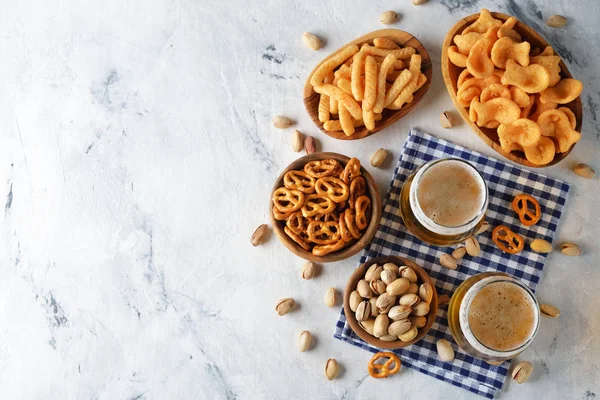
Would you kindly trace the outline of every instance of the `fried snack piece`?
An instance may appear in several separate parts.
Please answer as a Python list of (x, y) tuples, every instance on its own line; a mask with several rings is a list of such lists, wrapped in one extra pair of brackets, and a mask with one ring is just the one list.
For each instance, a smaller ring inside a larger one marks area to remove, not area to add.
[(354, 209), (346, 208), (343, 215), (345, 226), (347, 230), (354, 239), (358, 239), (362, 236), (361, 235), (357, 226), (356, 227), (355, 217), (356, 215)]
[(347, 163), (345, 167), (340, 176), (340, 178), (344, 183), (348, 184), (355, 178), (361, 175), (361, 170), (360, 172), (361, 167), (360, 160), (353, 157)]
[(495, 74), (493, 74), (489, 77), (481, 79), (477, 78), (468, 78), (458, 87), (457, 96), (464, 107), (469, 107), (471, 100), (476, 97), (480, 96), (481, 92), (487, 87), (496, 83), (500, 83), (501, 80), (502, 79)]
[(466, 67), (473, 76), (479, 78), (486, 78), (490, 76), (494, 73), (494, 64), (490, 58), (488, 49), (492, 48), (494, 41), (490, 34), (488, 33), (478, 40), (472, 48), (467, 57), (466, 63)]
[[(383, 110), (386, 91), (386, 87), (385, 85), (388, 72), (393, 66), (396, 61), (394, 54), (389, 54), (384, 60), (380, 67), (379, 74), (377, 80), (377, 92), (374, 106), (373, 107), (373, 112), (377, 113), (381, 113)], [(363, 120), (364, 118), (364, 111), (363, 113)], [(364, 103), (363, 105), (363, 111), (364, 109)]]
[(385, 57), (389, 54), (393, 54), (397, 59), (408, 59), (417, 52), (413, 47), (406, 47), (401, 49), (391, 50), (382, 49), (368, 45), (366, 43), (361, 46), (361, 51), (363, 51), (368, 55), (376, 56)]
[(539, 94), (536, 94), (534, 100), (534, 111), (528, 118), (532, 120), (537, 121), (537, 120), (542, 113), (548, 110), (552, 110), (557, 108), (558, 104), (556, 103), (551, 102), (545, 103), (541, 103)]
[(557, 109), (560, 111), (561, 111), (567, 116), (572, 129), (574, 130), (577, 122), (575, 114), (568, 108), (566, 107), (561, 107)]
[[(350, 136), (354, 134), (355, 130), (351, 114), (349, 112), (345, 101), (341, 101), (338, 106), (339, 108), (339, 119), (342, 129), (346, 136)], [(362, 112), (361, 115), (362, 117)]]
[[(417, 92), (422, 86), (426, 83), (427, 79), (426, 75), (422, 73), (420, 73), (417, 82), (417, 84), (413, 93)], [(407, 100), (407, 104), (408, 103), (412, 102), (412, 99)]]
[(355, 208), (355, 203), (357, 198), (366, 194), (366, 182), (362, 176), (358, 176), (351, 180), (350, 187), (350, 194), (348, 199), (348, 203), (350, 208)]
[(465, 81), (473, 77), (467, 69), (464, 69), (460, 74), (457, 80), (457, 88), (460, 88)]
[(324, 195), (318, 194), (311, 194), (306, 196), (306, 199), (304, 203), (301, 208), (302, 213), (305, 218), (313, 217), (318, 214), (328, 214), (334, 211), (335, 207), (335, 203), (328, 197)]
[[(395, 354), (391, 352), (378, 352), (373, 356), (369, 362), (368, 367), (368, 371), (371, 376), (377, 379), (386, 378), (391, 375), (395, 374), (400, 371), (401, 367), (401, 363), (399, 358)], [(389, 358), (382, 364), (376, 364), (376, 361), (383, 358)], [(394, 366), (392, 369), (392, 364)]]
[(541, 133), (544, 136), (554, 138), (558, 144), (557, 152), (562, 153), (568, 151), (573, 144), (580, 140), (581, 134), (570, 127), (572, 126), (567, 115), (563, 111), (555, 110), (547, 110), (541, 114), (537, 120), (540, 127)]
[[(342, 130), (341, 123), (339, 120), (331, 120), (326, 122), (325, 122), (323, 126), (324, 129), (329, 132), (340, 131)], [(354, 119), (352, 120), (354, 128), (364, 125), (365, 123), (363, 119), (357, 120)], [(374, 122), (380, 121), (382, 119), (382, 115), (380, 114), (374, 114)]]
[(310, 241), (316, 244), (332, 244), (337, 242), (341, 239), (341, 235), (339, 231), (339, 224), (334, 221), (327, 222), (317, 221), (311, 221), (308, 226), (306, 231)]
[(351, 85), (350, 80), (349, 80), (345, 78), (341, 78), (337, 80), (337, 86), (345, 92), (350, 95), (352, 95)]
[(560, 75), (561, 69), (559, 64), (560, 62), (560, 57), (553, 55), (538, 55), (540, 56), (530, 57), (530, 64), (536, 64), (541, 65), (545, 67), (549, 73), (549, 87), (555, 86), (561, 79)]
[(325, 195), (336, 203), (340, 203), (348, 199), (350, 192), (348, 185), (338, 178), (331, 176), (327, 176), (329, 177), (318, 178), (314, 185), (314, 188), (318, 194)]
[(400, 47), (393, 41), (389, 39), (381, 37), (377, 38), (373, 40), (375, 47), (382, 49), (386, 49), (390, 50), (400, 49)]
[(486, 33), (489, 29), (494, 27), (498, 27), (502, 25), (502, 21), (495, 19), (487, 9), (481, 9), (479, 18), (475, 22), (468, 26), (463, 30), (462, 35), (471, 32)]
[(528, 161), (536, 165), (545, 165), (553, 160), (556, 152), (554, 142), (549, 138), (542, 136), (538, 142), (534, 145), (523, 148), (523, 151)]
[(448, 49), (448, 54), (447, 54), (450, 61), (451, 62), (455, 65), (459, 67), (464, 68), (467, 66), (467, 55), (465, 55), (459, 52), (457, 46), (450, 46)]
[[(522, 224), (526, 226), (531, 226), (536, 224), (540, 220), (541, 216), (541, 209), (539, 204), (537, 200), (528, 194), (519, 194), (513, 199), (512, 206), (513, 210), (517, 213)], [(533, 212), (528, 205), (531, 204), (533, 208)]]
[(530, 61), (529, 57), (530, 47), (530, 42), (515, 43), (510, 37), (502, 37), (495, 42), (491, 51), (491, 59), (494, 65), (499, 68), (505, 68), (508, 58), (513, 60), (522, 66), (528, 66)]
[(544, 48), (544, 49), (540, 54), (541, 56), (545, 56), (554, 55), (555, 53), (552, 47), (550, 46), (548, 46)]
[(345, 92), (341, 89), (331, 84), (324, 84), (322, 85), (316, 86), (313, 88), (316, 92), (321, 94), (325, 94), (333, 98), (338, 102), (343, 101), (346, 105), (346, 107), (355, 119), (362, 119), (362, 112), (361, 108), (351, 95)]
[(275, 207), (282, 213), (290, 213), (296, 211), (302, 207), (305, 201), (305, 197), (304, 193), (298, 190), (289, 189), (284, 187), (280, 187), (274, 191), (272, 197), (272, 201)]
[(280, 211), (274, 206), (273, 205), (272, 211), (274, 218), (279, 221), (287, 220), (292, 213), (284, 213)]
[(403, 89), (402, 89), (393, 103), (394, 107), (400, 108), (412, 95), (415, 92), (420, 73), (422, 58), (419, 54), (414, 54), (411, 58), (409, 68), (410, 73), (411, 71), (411, 77), (409, 81)]
[(333, 252), (340, 250), (346, 246), (346, 242), (340, 239), (338, 242), (331, 244), (321, 245), (317, 245), (313, 247), (312, 252), (314, 255), (319, 256), (324, 256)]
[(511, 98), (519, 107), (524, 108), (530, 105), (530, 98), (528, 94), (526, 92), (519, 88), (515, 86), (510, 86), (509, 89)]
[(500, 27), (497, 34), (499, 39), (500, 38), (507, 37), (511, 39), (516, 42), (520, 42), (522, 41), (522, 37), (521, 36), (518, 32), (513, 29), (508, 29), (501, 27)]
[(369, 198), (365, 195), (359, 196), (356, 200), (354, 209), (356, 214), (355, 217), (355, 222), (358, 229), (362, 230), (366, 228), (368, 224), (367, 217), (368, 210), (371, 203)]
[(491, 121), (497, 121), (502, 124), (506, 124), (519, 119), (521, 111), (517, 104), (508, 99), (499, 97), (488, 101), (484, 103), (479, 102), (477, 98), (475, 98), (471, 101), (470, 108), (470, 113), (473, 112), (476, 117), (476, 122), (480, 127)]
[(313, 74), (310, 80), (311, 85), (316, 86), (323, 84), (325, 77), (333, 71), (345, 61), (359, 51), (358, 45), (350, 45), (320, 65), (316, 71)]
[(323, 123), (330, 120), (331, 116), (330, 115), (330, 101), (329, 96), (325, 95), (320, 95), (319, 103), (318, 108), (318, 117), (319, 121)]
[(337, 160), (333, 159), (326, 159), (322, 160), (317, 160), (311, 161), (305, 164), (304, 168), (304, 172), (308, 175), (314, 178), (320, 178), (335, 175), (341, 169), (341, 165)]
[[(334, 71), (334, 77), (338, 79), (344, 78), (347, 79), (351, 79), (352, 67), (352, 66), (346, 64), (342, 64), (338, 69)], [(327, 82), (327, 80), (326, 79), (324, 83), (332, 83), (333, 79), (331, 81)], [(356, 57), (356, 55), (353, 56)]]
[(375, 124), (374, 113), (372, 110), (368, 111), (363, 110), (363, 121), (365, 125), (365, 126), (369, 131), (373, 131), (375, 128)]
[(483, 102), (496, 98), (501, 97), (511, 100), (512, 98), (511, 93), (509, 88), (499, 83), (495, 83), (482, 90), (480, 97), (480, 101)]
[(458, 52), (466, 56), (467, 56), (474, 45), (483, 35), (481, 33), (473, 32), (468, 33), (464, 33), (460, 35), (456, 35), (453, 40), (456, 45)]
[(542, 103), (553, 102), (560, 104), (566, 104), (576, 99), (581, 93), (583, 89), (583, 85), (581, 81), (570, 78), (565, 78), (553, 87), (549, 87), (540, 92), (540, 100)]
[(528, 119), (519, 119), (507, 124), (500, 124), (497, 131), (501, 147), (506, 151), (510, 151), (515, 150), (522, 151), (524, 147), (535, 145), (539, 140), (541, 136), (540, 128), (538, 124)]
[(284, 228), (284, 232), (295, 242), (303, 248), (303, 249), (308, 251), (311, 250), (311, 246), (308, 242), (307, 240), (296, 234), (290, 229), (286, 226)]
[(365, 70), (365, 59), (367, 54), (362, 51), (354, 55), (351, 70), (351, 81), (352, 93), (354, 97), (357, 101), (362, 101), (364, 94), (364, 87), (361, 78)]
[(388, 107), (391, 103), (392, 104), (401, 91), (407, 86), (411, 79), (413, 75), (409, 69), (404, 69), (401, 73), (390, 88), (386, 92), (384, 102), (384, 107)]
[(502, 84), (507, 85), (513, 85), (518, 87), (528, 93), (537, 93), (541, 92), (548, 87), (550, 80), (550, 74), (546, 68), (538, 64), (532, 64), (526, 67), (520, 67), (514, 60), (510, 59), (506, 63), (506, 70), (501, 80)]
[(306, 194), (314, 193), (315, 189), (315, 178), (309, 175), (305, 171), (291, 170), (286, 173), (283, 178), (284, 186), (289, 189), (293, 189), (298, 190)]
[(497, 245), (499, 249), (507, 253), (512, 254), (516, 254), (520, 252), (524, 247), (525, 242), (523, 238), (519, 235), (511, 231), (510, 228), (504, 225), (500, 225), (493, 229), (492, 238), (493, 242)]
[(365, 64), (365, 83), (364, 98), (362, 103), (362, 107), (363, 111), (372, 111), (377, 95), (377, 83), (378, 79), (377, 70), (377, 65), (374, 58), (370, 55), (366, 57)]
[[(522, 109), (521, 114), (521, 118), (528, 118), (531, 113), (531, 110), (535, 104), (535, 97), (534, 95), (530, 95), (528, 96), (529, 100), (529, 104), (523, 108)], [(522, 89), (516, 88), (520, 90)], [(513, 87), (515, 86), (510, 86)]]

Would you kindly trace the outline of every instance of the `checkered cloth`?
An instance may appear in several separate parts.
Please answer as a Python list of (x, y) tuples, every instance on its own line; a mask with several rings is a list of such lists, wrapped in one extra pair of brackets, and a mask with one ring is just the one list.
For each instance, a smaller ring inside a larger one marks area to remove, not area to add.
[[(497, 160), (412, 128), (400, 157), (387, 194), (380, 226), (372, 241), (363, 252), (359, 263), (381, 255), (399, 255), (413, 260), (427, 271), (435, 283), (439, 295), (445, 294), (450, 296), (460, 283), (474, 274), (492, 270), (504, 272), (520, 279), (534, 291), (540, 279), (546, 255), (533, 252), (527, 247), (517, 255), (506, 254), (499, 250), (491, 240), (491, 229), (478, 236), (482, 253), (477, 257), (464, 257), (456, 271), (439, 266), (439, 256), (452, 250), (447, 247), (436, 247), (422, 242), (407, 232), (399, 213), (399, 200), (402, 184), (413, 170), (432, 159), (452, 156), (468, 160), (482, 173), (488, 184), (489, 192), (489, 206), (486, 219), (492, 226), (506, 225), (529, 241), (534, 238), (541, 238), (552, 242), (569, 189), (568, 184)], [(424, 339), (406, 348), (394, 351), (400, 356), (404, 365), (491, 399), (502, 387), (507, 374), (509, 363), (493, 366), (472, 357), (457, 348), (449, 331), (446, 309), (439, 309), (435, 323)], [(542, 213), (541, 221), (531, 227), (522, 226), (511, 206), (512, 199), (519, 193), (528, 193), (539, 201)], [(335, 330), (334, 337), (375, 353), (378, 349), (361, 340), (351, 329), (342, 311)], [(449, 340), (453, 345), (456, 355), (454, 362), (441, 362), (437, 356), (436, 341), (442, 338)]]

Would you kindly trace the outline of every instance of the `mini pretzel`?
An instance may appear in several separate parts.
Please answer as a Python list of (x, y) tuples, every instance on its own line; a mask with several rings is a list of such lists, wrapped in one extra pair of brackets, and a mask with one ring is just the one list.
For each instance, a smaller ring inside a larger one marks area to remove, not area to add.
[(352, 235), (348, 229), (348, 227), (345, 221), (344, 214), (345, 213), (342, 213), (339, 219), (339, 229), (341, 236), (342, 241), (346, 242), (350, 242), (354, 239)]
[(278, 210), (277, 207), (273, 206), (272, 212), (275, 219), (281, 221), (285, 220), (292, 214), (290, 213), (283, 213)]
[(361, 235), (356, 225), (355, 220), (355, 211), (349, 208), (345, 210), (344, 215), (344, 219), (346, 227), (348, 231), (354, 239), (358, 239), (362, 236)]
[(345, 167), (340, 176), (340, 177), (346, 184), (350, 184), (351, 181), (356, 177), (360, 176), (361, 172), (360, 171), (361, 166), (360, 161), (356, 158), (351, 158), (347, 163)]
[(341, 237), (339, 230), (339, 224), (333, 221), (329, 222), (313, 221), (308, 224), (307, 232), (310, 241), (316, 244), (322, 244), (322, 245), (335, 243), (339, 241)]
[(316, 181), (314, 187), (318, 194), (326, 195), (332, 200), (337, 203), (341, 203), (348, 199), (349, 195), (349, 190), (348, 186), (342, 180), (332, 176), (320, 178)]
[(306, 194), (314, 193), (315, 189), (315, 179), (304, 172), (304, 171), (292, 170), (285, 174), (283, 179), (285, 187), (289, 189), (295, 189), (300, 191)]
[(370, 205), (370, 199), (364, 195), (357, 198), (355, 204), (355, 212), (356, 214), (355, 219), (356, 225), (358, 229), (362, 230), (366, 228), (368, 224), (366, 214)]
[(340, 218), (340, 214), (336, 213), (337, 212), (333, 212), (329, 214), (320, 214), (313, 216), (313, 220), (317, 221), (326, 222), (334, 222), (339, 223)]
[(305, 250), (310, 250), (311, 248), (310, 244), (303, 238), (295, 233), (290, 229), (286, 226), (284, 228), (284, 232), (295, 242), (299, 245)]
[(492, 239), (495, 244), (503, 251), (510, 254), (516, 254), (520, 252), (524, 247), (524, 239), (519, 235), (511, 231), (508, 227), (504, 225), (500, 225), (495, 228), (492, 233)]
[(361, 196), (366, 194), (366, 184), (364, 179), (362, 176), (358, 176), (351, 181), (350, 186), (349, 204), (350, 208), (354, 208), (356, 199)]
[(308, 162), (304, 167), (304, 172), (310, 176), (314, 178), (320, 178), (335, 175), (338, 170), (339, 172), (340, 165), (338, 161), (333, 159), (327, 159), (323, 160), (317, 160)]
[(311, 194), (306, 196), (305, 202), (301, 209), (303, 216), (307, 218), (312, 217), (318, 214), (328, 214), (334, 211), (335, 207), (335, 203), (331, 199), (324, 195), (318, 194)]
[(332, 244), (321, 245), (317, 245), (313, 247), (312, 252), (314, 255), (319, 256), (323, 256), (336, 251), (340, 250), (346, 246), (346, 244), (343, 240), (339, 240), (339, 241)]
[(286, 221), (286, 226), (293, 232), (298, 235), (301, 235), (301, 233), (306, 232), (308, 225), (310, 221), (302, 215), (301, 211), (296, 211), (289, 215)]
[[(401, 365), (400, 359), (392, 352), (378, 352), (373, 356), (369, 362), (368, 367), (368, 371), (371, 376), (378, 379), (382, 378), (386, 378), (391, 375), (395, 374), (400, 371)], [(375, 362), (383, 358), (389, 358), (382, 364), (375, 364)], [(392, 364), (395, 364), (393, 368), (390, 368)]]
[[(515, 196), (515, 197), (512, 203), (513, 210), (518, 214), (520, 220), (523, 225), (527, 226), (531, 226), (536, 224), (540, 220), (541, 216), (541, 211), (540, 206), (537, 200), (530, 195), (526, 194), (522, 194)], [(533, 204), (534, 211), (530, 211), (529, 203)]]
[(295, 211), (301, 208), (305, 201), (305, 194), (298, 190), (291, 190), (284, 187), (280, 187), (273, 192), (272, 200), (274, 205), (280, 212), (285, 213), (290, 213)]

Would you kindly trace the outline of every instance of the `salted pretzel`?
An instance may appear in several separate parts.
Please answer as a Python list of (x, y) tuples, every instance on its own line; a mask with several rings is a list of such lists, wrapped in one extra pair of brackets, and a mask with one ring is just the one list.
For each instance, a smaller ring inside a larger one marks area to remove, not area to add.
[[(378, 352), (373, 356), (369, 362), (368, 367), (368, 371), (371, 376), (378, 379), (382, 378), (386, 378), (391, 375), (393, 375), (400, 371), (401, 367), (401, 361), (394, 353), (390, 352)], [(384, 358), (389, 358), (382, 364), (377, 364), (374, 362)], [(393, 368), (390, 367), (394, 364)]]
[(286, 221), (286, 226), (293, 232), (298, 235), (302, 233), (307, 231), (308, 225), (310, 222), (310, 220), (304, 217), (300, 210), (290, 214)]
[(354, 239), (358, 239), (362, 236), (361, 235), (356, 225), (355, 218), (355, 211), (349, 208), (347, 208), (344, 212), (344, 220), (348, 231)]
[(350, 184), (351, 181), (356, 177), (360, 176), (361, 172), (360, 171), (361, 165), (359, 159), (355, 158), (351, 158), (347, 163), (344, 169), (340, 175), (340, 179), (342, 179), (346, 184)]
[(285, 213), (290, 213), (296, 211), (301, 208), (305, 201), (305, 195), (301, 191), (293, 189), (292, 190), (284, 187), (280, 187), (273, 192), (272, 200), (274, 205), (280, 212)]
[(339, 223), (340, 218), (340, 214), (339, 214), (335, 212), (331, 212), (333, 213), (325, 214), (318, 214), (313, 217), (313, 220), (317, 221), (328, 222), (334, 222)]
[(504, 225), (498, 225), (492, 232), (492, 239), (495, 244), (503, 251), (510, 254), (516, 254), (523, 250), (525, 242), (523, 238), (519, 235), (511, 231), (510, 228)]
[(354, 239), (352, 235), (348, 229), (346, 222), (345, 223), (344, 213), (342, 213), (339, 219), (339, 229), (341, 236), (342, 241), (346, 242), (350, 242)]
[(347, 200), (349, 196), (349, 188), (340, 178), (330, 176), (317, 179), (314, 185), (315, 190), (319, 194), (325, 195), (336, 203), (341, 203)]
[(362, 230), (366, 228), (368, 224), (367, 215), (368, 210), (371, 202), (367, 196), (364, 195), (357, 198), (355, 202), (355, 222), (358, 229)]
[(287, 218), (292, 214), (290, 213), (283, 213), (278, 210), (277, 207), (273, 206), (272, 213), (273, 211), (273, 215), (276, 220), (281, 221), (287, 220)]
[(295, 189), (300, 191), (306, 194), (314, 193), (315, 189), (315, 185), (316, 179), (310, 176), (303, 171), (291, 170), (285, 174), (283, 179), (285, 187), (289, 189)]
[(306, 231), (311, 242), (324, 245), (327, 244), (332, 244), (339, 241), (341, 237), (339, 230), (339, 224), (333, 221), (329, 222), (313, 221), (309, 223)]
[(355, 200), (359, 197), (366, 194), (366, 186), (365, 179), (361, 176), (353, 178), (350, 184), (350, 188), (349, 203), (350, 208), (354, 208), (355, 204)]
[(317, 245), (313, 247), (312, 252), (314, 255), (319, 256), (323, 256), (336, 251), (340, 250), (346, 246), (346, 243), (342, 240), (340, 238), (340, 240), (332, 244), (321, 245)]
[[(537, 200), (528, 194), (519, 194), (513, 199), (512, 206), (515, 212), (517, 213), (522, 224), (526, 226), (531, 226), (536, 224), (540, 220), (541, 216), (541, 209), (539, 204)], [(530, 210), (530, 202), (533, 206), (533, 211)]]
[(320, 178), (328, 176), (332, 176), (336, 174), (340, 169), (340, 165), (338, 161), (333, 159), (326, 159), (324, 160), (317, 160), (308, 162), (304, 167), (304, 172), (310, 176), (314, 178)]
[(334, 211), (335, 207), (335, 203), (328, 197), (324, 195), (318, 194), (311, 194), (306, 196), (305, 202), (301, 209), (303, 216), (307, 218), (312, 217), (318, 214), (328, 214)]
[(284, 228), (284, 232), (295, 242), (299, 245), (305, 250), (310, 251), (311, 249), (311, 245), (303, 238), (295, 233), (289, 228), (286, 225)]

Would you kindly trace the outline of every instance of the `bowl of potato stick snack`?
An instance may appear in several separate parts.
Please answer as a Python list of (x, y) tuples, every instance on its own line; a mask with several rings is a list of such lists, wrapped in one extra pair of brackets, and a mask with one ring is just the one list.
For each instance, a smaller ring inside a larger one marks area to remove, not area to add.
[(442, 72), (447, 89), (457, 109), (478, 136), (496, 151), (514, 162), (531, 167), (543, 167), (553, 165), (565, 158), (581, 138), (582, 106), (580, 95), (583, 89), (582, 81), (574, 79), (564, 63), (544, 38), (528, 26), (511, 16), (482, 9), (480, 13), (463, 18), (451, 28), (445, 39), (442, 50)]
[(357, 158), (350, 158), (337, 153), (319, 152), (304, 156), (291, 163), (278, 177), (272, 190), (269, 208), (273, 229), (281, 242), (295, 254), (307, 260), (318, 262), (331, 262), (345, 259), (359, 252), (371, 241), (378, 227), (381, 216), (381, 200), (374, 180)]
[(432, 66), (428, 53), (420, 42), (412, 35), (404, 31), (392, 29), (385, 29), (373, 32), (356, 39), (334, 52), (320, 62), (310, 74), (304, 88), (304, 103), (309, 115), (315, 124), (326, 134), (337, 139), (348, 140), (360, 139), (373, 134), (395, 122), (411, 111), (420, 101), (427, 92), (431, 84)]

